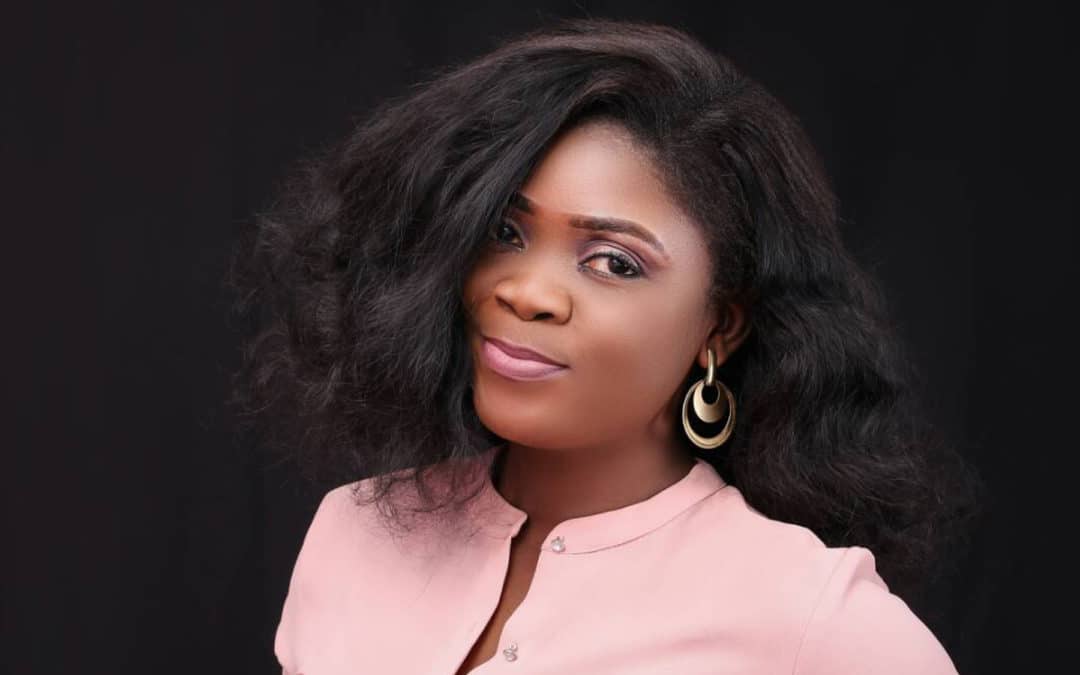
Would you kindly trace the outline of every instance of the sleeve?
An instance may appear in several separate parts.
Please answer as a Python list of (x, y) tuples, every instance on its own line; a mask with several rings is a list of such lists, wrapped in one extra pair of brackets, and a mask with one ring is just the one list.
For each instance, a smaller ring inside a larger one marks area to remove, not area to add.
[(850, 547), (844, 550), (823, 589), (807, 624), (795, 664), (794, 675), (831, 675), (872, 673), (876, 675), (958, 675), (954, 664), (944, 648), (927, 626), (917, 617), (903, 600), (891, 592), (876, 571), (873, 554), (864, 547)]

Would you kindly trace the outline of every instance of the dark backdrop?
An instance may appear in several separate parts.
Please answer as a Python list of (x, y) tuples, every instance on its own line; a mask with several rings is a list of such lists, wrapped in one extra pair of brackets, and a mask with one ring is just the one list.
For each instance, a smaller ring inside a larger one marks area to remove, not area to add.
[(1025, 2), (926, 4), (551, 2), (541, 3), (277, 2), (209, 7), (148, 3), (122, 8), (89, 3), (25, 8), (4, 21), (3, 206), (4, 257), (5, 423), (2, 566), (2, 671), (16, 673), (91, 672), (275, 672), (271, 641), (295, 554), (319, 495), (288, 465), (275, 465), (233, 433), (222, 403), (238, 354), (238, 330), (221, 287), (228, 252), (245, 220), (268, 202), (292, 159), (346, 132), (350, 118), (425, 75), (426, 69), (478, 55), (502, 36), (535, 26), (547, 17), (586, 14), (659, 20), (686, 27), (762, 81), (800, 116), (825, 158), (841, 200), (845, 235), (859, 258), (878, 273), (923, 377), (922, 389), (936, 420), (982, 471), (994, 498), (969, 553), (926, 603), (913, 607), (946, 645), (962, 673), (1032, 672), (1048, 666), (1071, 618), (1048, 614), (1067, 594), (1069, 463), (1073, 451), (1070, 337), (1063, 321), (1074, 309), (1075, 152), (1066, 12)]

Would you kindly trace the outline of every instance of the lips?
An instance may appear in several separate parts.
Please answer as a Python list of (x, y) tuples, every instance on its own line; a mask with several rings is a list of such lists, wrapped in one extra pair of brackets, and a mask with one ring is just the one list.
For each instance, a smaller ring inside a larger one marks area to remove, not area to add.
[(535, 380), (547, 378), (567, 370), (567, 366), (563, 365), (544, 355), (517, 345), (509, 344), (501, 340), (484, 337), (481, 352), (483, 362), (489, 368), (499, 374), (511, 379), (520, 380)]
[(490, 341), (502, 351), (516, 359), (523, 360), (529, 360), (552, 365), (565, 367), (565, 365), (543, 354), (513, 343), (495, 338), (485, 336), (485, 340)]

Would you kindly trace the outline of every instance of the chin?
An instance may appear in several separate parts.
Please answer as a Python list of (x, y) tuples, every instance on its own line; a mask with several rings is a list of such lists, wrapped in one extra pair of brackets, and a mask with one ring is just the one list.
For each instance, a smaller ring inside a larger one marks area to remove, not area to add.
[(562, 427), (557, 422), (557, 416), (522, 412), (522, 406), (509, 404), (504, 398), (500, 403), (489, 405), (485, 402), (481, 387), (479, 392), (474, 389), (474, 406), (480, 422), (490, 431), (509, 442), (530, 447), (554, 447), (565, 441), (558, 429)]

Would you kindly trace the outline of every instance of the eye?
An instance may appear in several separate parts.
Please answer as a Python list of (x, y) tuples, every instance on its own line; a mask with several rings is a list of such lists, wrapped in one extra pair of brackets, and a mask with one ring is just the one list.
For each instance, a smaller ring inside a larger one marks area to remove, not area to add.
[(509, 220), (504, 220), (493, 227), (488, 235), (495, 243), (506, 245), (514, 245), (502, 237), (520, 237), (517, 233), (516, 227)]
[[(578, 266), (588, 268), (593, 272), (606, 277), (615, 277), (627, 279), (637, 278), (643, 276), (643, 268), (631, 257), (616, 250), (610, 250), (592, 254)], [(494, 245), (520, 248), (518, 244), (513, 243), (514, 238), (521, 240), (515, 223), (508, 219), (500, 222), (491, 229), (489, 237)], [(599, 259), (608, 260), (608, 271), (592, 266), (590, 262)]]
[(629, 256), (613, 251), (594, 254), (587, 259), (581, 264), (586, 265), (591, 261), (597, 259), (607, 259), (609, 272), (600, 272), (608, 276), (615, 276), (625, 278), (635, 278), (641, 276), (642, 272), (641, 268)]

